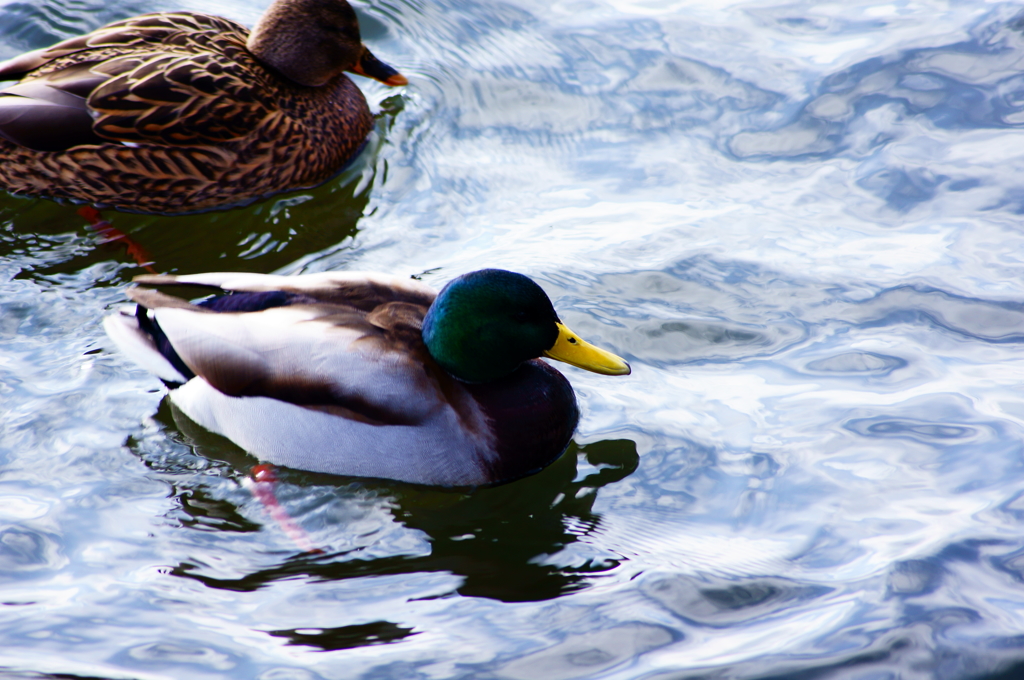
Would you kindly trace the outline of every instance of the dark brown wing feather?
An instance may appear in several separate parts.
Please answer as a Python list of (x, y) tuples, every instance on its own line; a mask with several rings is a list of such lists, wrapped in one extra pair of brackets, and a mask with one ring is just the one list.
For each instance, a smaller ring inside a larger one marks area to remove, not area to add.
[(74, 37), (51, 46), (23, 54), (0, 64), (0, 80), (10, 80), (19, 79), (37, 70), (41, 76), (52, 70), (65, 67), (60, 59), (74, 55), (74, 62), (98, 62), (126, 53), (126, 48), (172, 44), (178, 45), (203, 44), (203, 37), (196, 37), (206, 31), (216, 34), (241, 34), (243, 46), (248, 32), (244, 27), (223, 18), (207, 15), (182, 12), (178, 13), (154, 13), (142, 15), (110, 24), (88, 34)]
[(322, 290), (304, 291), (322, 302), (346, 305), (367, 313), (374, 313), (371, 322), (385, 329), (388, 324), (408, 323), (411, 308), (418, 314), (417, 328), (421, 323), (426, 311), (436, 297), (436, 292), (419, 289), (400, 289), (370, 281), (337, 285)]
[(31, 81), (16, 85), (4, 91), (4, 96), (0, 96), (0, 135), (16, 144), (39, 151), (54, 151), (63, 150), (79, 144), (99, 144), (105, 141), (94, 132), (92, 119), (85, 98), (38, 81)]
[[(92, 72), (91, 68), (97, 64), (86, 62), (69, 66), (53, 74), (41, 82), (67, 93), (76, 95), (83, 98), (88, 98), (95, 88), (104, 82), (107, 78), (106, 74)], [(30, 83), (39, 81), (26, 80), (20, 85), (26, 85)], [(4, 92), (9, 92), (14, 88), (9, 88)]]

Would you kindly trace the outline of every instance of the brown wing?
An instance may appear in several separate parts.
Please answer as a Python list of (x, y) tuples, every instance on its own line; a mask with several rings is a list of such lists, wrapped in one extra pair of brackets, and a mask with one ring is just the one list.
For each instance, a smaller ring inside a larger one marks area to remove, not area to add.
[[(430, 361), (419, 332), (426, 306), (383, 298), (432, 298), (434, 292), (412, 281), (393, 279), (395, 286), (385, 286), (390, 277), (344, 273), (292, 277), (237, 273), (183, 276), (155, 275), (136, 278), (137, 282), (152, 285), (200, 286), (232, 293), (199, 306), (144, 287), (129, 289), (128, 296), (153, 312), (168, 345), (156, 350), (175, 366), (182, 362), (191, 371), (228, 396), (267, 397), (379, 425), (415, 425), (430, 415), (441, 397), (423, 366)], [(378, 299), (369, 314), (358, 308), (370, 304), (370, 298)], [(415, 403), (409, 403), (409, 394), (421, 396)]]
[(260, 93), (245, 76), (252, 74), (219, 54), (178, 55), (161, 53), (137, 63), (135, 57), (104, 63), (102, 69), (115, 75), (93, 91), (88, 100), (89, 106), (100, 114), (94, 125), (96, 133), (109, 139), (139, 143), (150, 142), (192, 146), (227, 142), (245, 137), (256, 129), (273, 112), (260, 102)]
[(39, 76), (66, 65), (60, 61), (66, 57), (72, 57), (75, 63), (88, 62), (94, 63), (119, 55), (127, 54), (129, 48), (141, 48), (145, 51), (170, 40), (176, 43), (195, 41), (201, 42), (199, 35), (207, 32), (240, 35), (243, 44), (249, 32), (244, 27), (222, 18), (206, 15), (182, 12), (178, 13), (155, 13), (142, 15), (110, 24), (88, 34), (74, 37), (48, 47), (26, 53), (0, 64), (0, 80), (17, 80), (39, 70)]
[(419, 306), (421, 319), (438, 294), (430, 288), (414, 279), (373, 272), (328, 272), (295, 276), (270, 275), (238, 272), (223, 272), (186, 275), (141, 275), (134, 278), (137, 284), (158, 286), (165, 285), (187, 286), (212, 289), (235, 293), (281, 291), (302, 296), (307, 300), (346, 306), (368, 313), (392, 303), (406, 303)]
[[(85, 143), (97, 143), (96, 135), (107, 140), (139, 144), (152, 142), (172, 146), (204, 146), (243, 138), (274, 114), (274, 108), (264, 103), (267, 93), (276, 90), (268, 74), (245, 50), (246, 29), (224, 19), (203, 15), (181, 13), (145, 15), (107, 26), (99, 30), (20, 57), (0, 65), (0, 79), (25, 75), (22, 85), (0, 93), (0, 102), (11, 108), (39, 107), (38, 99), (12, 90), (30, 83), (86, 98), (87, 107), (66, 107), (49, 117), (37, 116), (36, 130), (7, 134), (0, 120), (0, 134), (20, 144), (19, 139), (62, 139), (63, 148)], [(66, 129), (80, 129), (86, 115), (94, 134), (68, 135)], [(26, 115), (17, 115), (21, 129), (25, 127)]]

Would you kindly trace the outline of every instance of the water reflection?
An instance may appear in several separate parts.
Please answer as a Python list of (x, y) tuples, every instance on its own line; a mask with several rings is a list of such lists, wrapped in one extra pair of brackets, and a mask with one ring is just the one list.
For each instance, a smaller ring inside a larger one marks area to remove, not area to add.
[[(156, 382), (101, 346), (99, 321), (132, 272), (122, 254), (98, 249), (70, 208), (0, 197), (0, 273), (10, 273), (0, 305), (3, 494), (0, 557), (6, 577), (0, 628), (12, 666), (67, 675), (280, 678), (536, 677), (677, 679), (688, 674), (767, 678), (1018, 677), (1024, 619), (1022, 341), (1021, 118), (1019, 6), (1001, 3), (715, 5), (706, 3), (397, 2), (367, 8), (387, 15), (389, 55), (416, 68), (402, 116), (386, 118), (367, 196), (343, 182), (285, 198), (314, 197), (270, 215), (272, 206), (180, 219), (112, 215), (117, 226), (168, 258), (169, 270), (370, 269), (428, 273), (431, 284), (483, 265), (530, 269), (551, 293), (571, 326), (633, 359), (637, 374), (610, 391), (584, 375), (571, 375), (585, 411), (578, 447), (538, 477), (470, 494), (289, 472), (278, 498), (327, 555), (303, 555), (240, 482), (254, 461), (224, 441), (175, 423), (167, 405), (148, 421), (161, 396)], [(107, 19), (90, 11), (135, 14), (149, 5), (45, 2), (1, 7), (2, 47), (10, 55)], [(216, 13), (257, 15), (262, 7), (244, 0)], [(6, 35), (5, 17), (30, 17)]]
[(692, 625), (715, 627), (732, 626), (779, 614), (808, 606), (812, 601), (825, 596), (834, 591), (830, 587), (813, 584), (801, 584), (778, 578), (743, 579), (738, 582), (734, 579), (716, 578), (712, 576), (695, 577), (678, 574), (663, 574), (643, 580), (642, 593)]
[(558, 643), (538, 652), (528, 654), (496, 667), (493, 671), (498, 678), (512, 680), (534, 680), (541, 677), (547, 680), (581, 680), (594, 677), (640, 655), (667, 646), (681, 638), (678, 633), (667, 627), (634, 622), (602, 629), (567, 635)]
[[(597, 576), (614, 569), (620, 562), (610, 557), (565, 561), (550, 558), (598, 527), (602, 517), (592, 509), (598, 490), (630, 475), (639, 464), (636, 444), (630, 440), (607, 440), (578, 447), (574, 442), (563, 456), (540, 473), (512, 484), (468, 491), (448, 490), (377, 480), (357, 480), (282, 469), (277, 492), (282, 503), (299, 523), (308, 527), (325, 555), (295, 554), (255, 570), (226, 577), (220, 568), (212, 571), (193, 561), (174, 566), (173, 574), (197, 580), (210, 587), (238, 591), (255, 591), (275, 581), (300, 577), (331, 581), (417, 572), (443, 572), (461, 577), (455, 593), (509, 602), (545, 600), (584, 588)], [(181, 430), (184, 444), (196, 453), (175, 458), (142, 456), (147, 465), (160, 472), (184, 477), (174, 483), (181, 510), (173, 513), (183, 526), (205, 531), (246, 532), (277, 529), (248, 497), (233, 486), (223, 487), (224, 475), (245, 474), (257, 461), (226, 440), (198, 427), (166, 400), (158, 418)], [(397, 530), (417, 532), (424, 539), (399, 547), (374, 540)], [(215, 462), (214, 482), (195, 477), (196, 467), (203, 465), (193, 455)]]
[(35, 577), (40, 570), (55, 571), (66, 565), (68, 561), (66, 556), (62, 554), (61, 543), (58, 536), (23, 525), (0, 526), (0, 572), (3, 581)]
[(3, 28), (3, 40), (0, 44), (0, 61), (24, 52), (49, 46), (61, 40), (89, 32), (107, 23), (149, 11), (156, 11), (152, 3), (136, 0), (114, 3), (91, 0), (81, 0), (71, 3), (54, 0), (40, 0), (32, 2), (11, 2), (0, 7), (0, 24)]
[[(152, 259), (152, 266), (161, 273), (192, 273), (202, 271), (274, 271), (306, 254), (332, 245), (335, 249), (349, 247), (359, 232), (358, 222), (365, 214), (378, 173), (377, 156), (379, 146), (406, 102), (400, 94), (382, 101), (375, 128), (362, 152), (335, 177), (316, 188), (280, 195), (241, 209), (180, 216), (141, 215), (106, 211), (102, 216), (137, 243)], [(117, 242), (105, 244), (86, 225), (73, 206), (42, 199), (19, 198), (0, 192), (0, 257), (31, 254), (31, 260), (23, 262), (22, 269), (36, 276), (69, 274), (113, 257), (127, 265), (123, 277), (145, 273)], [(19, 224), (33, 224), (31, 231), (21, 232)]]
[[(905, 118), (921, 116), (939, 128), (964, 129), (1016, 127), (1024, 123), (1024, 97), (1019, 96), (1024, 82), (1018, 74), (1024, 22), (1019, 16), (1005, 23), (983, 24), (975, 29), (970, 39), (948, 45), (910, 49), (895, 55), (868, 59), (821, 78), (817, 94), (806, 101), (794, 119), (772, 131), (741, 132), (730, 139), (730, 151), (743, 158), (797, 158), (810, 155), (827, 156), (845, 154), (863, 157), (903, 137), (893, 124)], [(902, 211), (934, 197), (937, 186), (954, 180), (949, 190), (962, 190), (975, 187), (972, 180), (959, 180), (931, 173), (924, 167), (894, 168), (871, 170), (859, 180), (860, 185), (885, 198), (891, 207)], [(865, 125), (871, 122), (890, 123), (890, 131), (865, 138)]]
[(371, 623), (320, 629), (275, 630), (268, 633), (272, 636), (287, 639), (290, 645), (297, 645), (313, 647), (326, 651), (332, 651), (383, 644), (394, 643), (416, 634), (412, 628), (406, 628), (387, 621), (376, 621)]

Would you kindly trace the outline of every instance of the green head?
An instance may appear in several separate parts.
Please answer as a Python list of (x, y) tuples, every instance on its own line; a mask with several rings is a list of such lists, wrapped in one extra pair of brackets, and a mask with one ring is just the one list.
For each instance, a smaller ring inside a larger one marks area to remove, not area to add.
[(561, 324), (548, 296), (535, 282), (523, 275), (503, 270), (486, 269), (469, 273), (455, 279), (444, 287), (424, 318), (422, 333), (428, 350), (434, 359), (453, 376), (467, 382), (488, 382), (509, 375), (524, 361), (542, 356), (558, 359), (597, 372), (609, 374), (629, 374), (629, 365), (616, 356), (585, 343)]

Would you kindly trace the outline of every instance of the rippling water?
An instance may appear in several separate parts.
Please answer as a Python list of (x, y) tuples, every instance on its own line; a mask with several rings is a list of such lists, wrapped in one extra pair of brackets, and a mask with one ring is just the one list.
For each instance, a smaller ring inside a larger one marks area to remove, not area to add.
[[(1024, 656), (1024, 232), (1024, 16), (1019, 5), (997, 2), (699, 2), (684, 0), (390, 1), (360, 6), (365, 36), (376, 53), (411, 77), (401, 93), (359, 79), (379, 117), (371, 146), (353, 166), (324, 186), (239, 210), (176, 218), (112, 214), (113, 223), (147, 248), (161, 271), (241, 270), (295, 272), (367, 268), (419, 275), (434, 285), (482, 265), (517, 269), (541, 281), (573, 329), (629, 358), (635, 374), (617, 381), (566, 367), (585, 415), (569, 453), (541, 474), (503, 487), (458, 493), (386, 482), (286, 474), (278, 490), (282, 504), (326, 554), (304, 555), (255, 500), (245, 477), (253, 459), (172, 411), (159, 382), (110, 349), (99, 324), (137, 270), (123, 252), (98, 244), (70, 207), (0, 196), (0, 676), (15, 677), (316, 679), (321, 678), (799, 678), (885, 679), (1019, 677)], [(0, 4), (0, 59), (154, 8), (201, 9), (252, 24), (264, 7), (251, 1), (32, 0)]]

